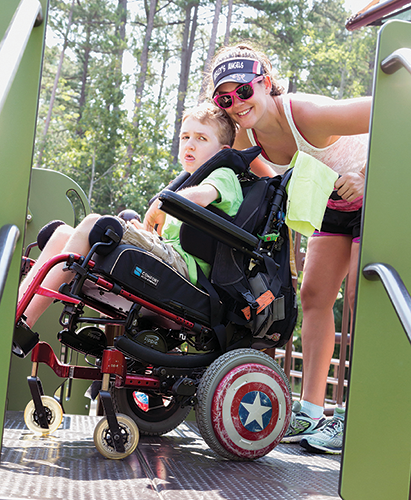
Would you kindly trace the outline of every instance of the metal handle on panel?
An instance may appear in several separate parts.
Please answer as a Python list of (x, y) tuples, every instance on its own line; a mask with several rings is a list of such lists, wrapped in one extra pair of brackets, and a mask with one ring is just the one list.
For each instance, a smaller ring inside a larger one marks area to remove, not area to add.
[(381, 62), (381, 69), (387, 74), (392, 74), (399, 70), (402, 66), (411, 74), (411, 48), (400, 48), (395, 51)]
[(369, 280), (375, 280), (380, 279), (391, 301), (410, 343), (411, 343), (411, 297), (406, 287), (398, 273), (393, 267), (387, 264), (379, 263), (372, 263), (364, 267), (363, 272), (364, 277)]
[(4, 226), (0, 230), (0, 302), (2, 297), (11, 262), (15, 247), (20, 234), (19, 229), (14, 225), (9, 224)]

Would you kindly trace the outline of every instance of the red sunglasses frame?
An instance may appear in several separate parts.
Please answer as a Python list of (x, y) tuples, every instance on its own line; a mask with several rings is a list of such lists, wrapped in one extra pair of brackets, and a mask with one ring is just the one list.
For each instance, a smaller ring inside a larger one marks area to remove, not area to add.
[[(236, 97), (241, 101), (245, 101), (251, 98), (254, 94), (254, 84), (264, 79), (264, 75), (260, 75), (255, 78), (250, 82), (239, 85), (236, 89), (232, 91), (227, 93), (217, 94), (213, 99), (217, 106), (221, 109), (226, 110), (232, 107), (234, 103), (234, 97)], [(252, 93), (249, 97), (245, 98), (241, 98), (238, 94), (237, 91), (246, 85), (250, 85), (252, 89)], [(219, 97), (224, 97), (227, 96), (231, 97), (231, 105), (227, 106), (228, 107), (222, 107), (218, 102)]]

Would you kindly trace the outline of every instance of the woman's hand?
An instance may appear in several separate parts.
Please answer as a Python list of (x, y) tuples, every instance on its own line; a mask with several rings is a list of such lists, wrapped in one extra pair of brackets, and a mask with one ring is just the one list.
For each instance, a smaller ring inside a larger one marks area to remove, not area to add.
[(162, 229), (165, 223), (166, 217), (166, 213), (158, 208), (159, 200), (155, 200), (150, 207), (146, 213), (144, 219), (143, 226), (144, 224), (144, 229), (151, 232), (154, 231), (155, 226), (157, 225), (157, 231), (160, 236), (162, 233)]
[(335, 187), (338, 191), (337, 190), (337, 194), (347, 201), (352, 202), (359, 197), (363, 195), (364, 189), (365, 177), (362, 172), (356, 173), (350, 172), (342, 175), (335, 183)]

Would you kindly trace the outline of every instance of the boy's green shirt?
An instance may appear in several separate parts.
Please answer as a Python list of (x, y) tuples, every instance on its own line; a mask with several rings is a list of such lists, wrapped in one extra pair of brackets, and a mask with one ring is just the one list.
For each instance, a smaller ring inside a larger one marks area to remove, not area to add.
[[(223, 167), (217, 169), (201, 182), (200, 185), (209, 184), (213, 186), (219, 192), (219, 198), (215, 201), (211, 204), (231, 216), (235, 216), (243, 200), (243, 197), (240, 183), (235, 173), (229, 168)], [(190, 280), (193, 284), (197, 284), (197, 262), (207, 278), (210, 272), (211, 268), (209, 264), (198, 258), (191, 255), (184, 251), (180, 243), (180, 230), (182, 222), (168, 215), (166, 221), (163, 231), (163, 239), (165, 243), (171, 244), (174, 248), (183, 258), (187, 264)]]

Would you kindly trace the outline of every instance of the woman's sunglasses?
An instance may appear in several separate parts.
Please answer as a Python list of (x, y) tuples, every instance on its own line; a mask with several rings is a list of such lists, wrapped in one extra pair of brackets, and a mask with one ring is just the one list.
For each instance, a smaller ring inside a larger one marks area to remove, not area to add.
[(222, 109), (228, 109), (233, 105), (235, 96), (242, 101), (250, 99), (254, 94), (254, 84), (260, 81), (264, 78), (264, 74), (253, 79), (251, 82), (241, 85), (231, 92), (217, 95), (214, 98), (215, 103)]

